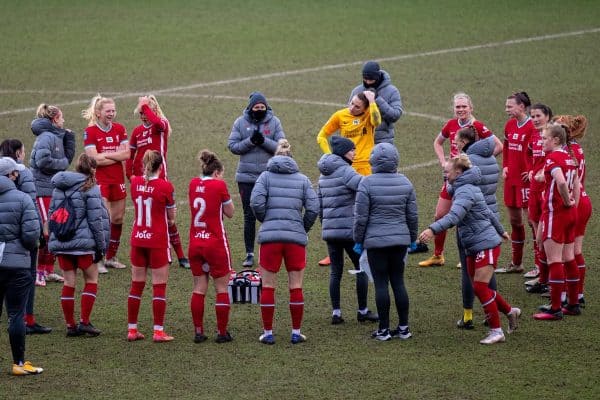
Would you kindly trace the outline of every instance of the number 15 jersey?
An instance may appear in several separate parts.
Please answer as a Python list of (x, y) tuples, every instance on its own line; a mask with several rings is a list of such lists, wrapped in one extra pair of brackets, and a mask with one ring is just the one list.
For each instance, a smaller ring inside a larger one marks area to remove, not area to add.
[(131, 181), (131, 195), (135, 210), (134, 222), (131, 237), (131, 245), (146, 248), (169, 248), (169, 242), (167, 216), (167, 209), (176, 207), (174, 196), (174, 188), (171, 183), (163, 179), (155, 177), (146, 182), (144, 176), (134, 176)]
[(228, 247), (228, 242), (223, 219), (223, 205), (230, 203), (232, 201), (225, 181), (208, 177), (196, 177), (190, 181), (188, 194), (191, 213), (191, 217), (189, 243), (190, 247), (211, 247), (224, 246)]

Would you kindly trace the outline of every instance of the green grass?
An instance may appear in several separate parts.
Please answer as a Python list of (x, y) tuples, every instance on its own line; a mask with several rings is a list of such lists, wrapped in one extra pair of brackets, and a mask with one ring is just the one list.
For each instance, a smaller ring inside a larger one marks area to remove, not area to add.
[[(504, 100), (511, 92), (526, 89), (534, 100), (548, 103), (556, 113), (581, 113), (591, 120), (588, 135), (583, 141), (588, 166), (587, 189), (593, 199), (600, 199), (596, 126), (600, 118), (600, 81), (596, 75), (600, 32), (502, 45), (503, 41), (600, 28), (600, 6), (592, 1), (530, 3), (513, 1), (328, 1), (279, 2), (275, 1), (127, 1), (86, 4), (67, 0), (50, 2), (26, 1), (4, 3), (0, 65), (0, 124), (1, 137), (19, 137), (30, 150), (34, 138), (28, 128), (36, 106), (42, 102), (62, 104), (67, 126), (81, 133), (86, 124), (78, 114), (97, 91), (117, 95), (118, 120), (130, 130), (138, 123), (132, 113), (137, 93), (155, 90), (174, 130), (169, 149), (169, 163), (179, 200), (184, 200), (188, 181), (196, 172), (195, 156), (201, 148), (211, 148), (224, 159), (230, 192), (238, 193), (233, 177), (238, 159), (225, 149), (232, 123), (245, 106), (248, 93), (259, 88), (272, 102), (303, 172), (316, 184), (319, 175), (315, 165), (321, 154), (314, 137), (327, 118), (346, 101), (350, 91), (360, 80), (360, 63), (366, 59), (397, 58), (381, 62), (401, 91), (407, 113), (395, 127), (403, 167), (433, 160), (432, 142), (444, 119), (451, 117), (450, 97), (462, 89), (473, 97), (477, 117), (500, 135), (505, 121)], [(280, 274), (277, 292), (276, 346), (262, 346), (257, 341), (261, 326), (258, 306), (233, 305), (230, 326), (235, 341), (226, 345), (192, 343), (192, 327), (188, 303), (192, 284), (189, 272), (173, 267), (168, 292), (167, 329), (177, 341), (159, 346), (148, 341), (133, 343), (125, 342), (128, 271), (114, 271), (102, 277), (92, 320), (104, 333), (96, 339), (65, 339), (57, 284), (37, 291), (38, 321), (56, 328), (52, 335), (27, 337), (27, 357), (46, 368), (42, 376), (18, 379), (5, 374), (11, 361), (4, 319), (0, 327), (0, 399), (28, 396), (39, 398), (363, 398), (399, 399), (560, 398), (594, 399), (600, 396), (596, 383), (600, 349), (596, 333), (600, 328), (598, 309), (599, 278), (595, 270), (600, 261), (598, 217), (591, 217), (584, 252), (589, 267), (586, 295), (589, 304), (582, 317), (551, 324), (536, 323), (529, 317), (542, 300), (524, 292), (520, 276), (499, 276), (500, 289), (507, 299), (524, 310), (521, 327), (504, 345), (484, 347), (477, 343), (486, 330), (480, 324), (475, 331), (462, 332), (453, 327), (461, 312), (460, 279), (452, 231), (447, 242), (447, 267), (422, 271), (415, 266), (420, 257), (411, 256), (405, 275), (410, 296), (412, 340), (376, 343), (368, 337), (373, 326), (356, 324), (352, 276), (345, 274), (342, 285), (342, 306), (347, 323), (333, 328), (329, 323), (328, 269), (315, 266), (326, 252), (318, 224), (311, 230), (305, 284), (306, 309), (303, 330), (310, 340), (296, 347), (287, 342), (290, 326), (285, 275)], [(410, 169), (406, 173), (417, 189), (421, 227), (431, 222), (441, 180), (438, 166)], [(236, 216), (227, 222), (235, 263), (243, 258), (241, 205), (235, 196)], [(140, 316), (141, 331), (148, 333), (151, 325), (150, 290), (146, 289)], [(260, 78), (256, 76), (344, 63), (333, 69)], [(206, 305), (206, 326), (210, 333), (215, 327), (212, 290)], [(185, 241), (190, 213), (183, 204), (177, 217)], [(490, 47), (418, 56), (422, 53), (493, 43)], [(127, 226), (119, 256), (127, 260)], [(508, 261), (510, 249), (504, 245), (502, 263)], [(481, 309), (476, 306), (476, 320), (483, 320)], [(426, 119), (410, 112), (431, 115)], [(372, 287), (369, 304), (374, 308)], [(533, 261), (528, 250), (527, 265)]]

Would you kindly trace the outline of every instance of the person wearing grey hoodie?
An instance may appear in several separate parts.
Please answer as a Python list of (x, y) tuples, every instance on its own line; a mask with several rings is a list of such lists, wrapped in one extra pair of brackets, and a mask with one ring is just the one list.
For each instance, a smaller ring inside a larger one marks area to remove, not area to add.
[[(362, 179), (357, 191), (354, 213), (353, 238), (356, 244), (354, 248), (357, 253), (362, 253), (363, 249), (367, 250), (367, 255), (374, 282), (377, 309), (379, 316), (379, 329), (373, 332), (372, 337), (378, 340), (386, 341), (394, 337), (405, 339), (412, 337), (408, 322), (409, 300), (404, 281), (404, 271), (408, 246), (416, 241), (418, 225), (418, 213), (415, 189), (407, 177), (397, 172), (399, 161), (399, 153), (394, 145), (387, 143), (380, 143), (374, 147), (369, 160), (372, 168), (373, 174)], [(392, 288), (399, 320), (398, 328), (390, 331), (389, 311), (390, 305), (388, 281)]]
[(438, 232), (457, 226), (460, 243), (464, 247), (467, 258), (467, 265), (462, 267), (468, 269), (473, 285), (474, 291), (483, 306), (490, 329), (486, 337), (479, 342), (488, 345), (506, 341), (499, 318), (499, 311), (506, 315), (509, 322), (508, 333), (514, 332), (518, 326), (518, 319), (521, 313), (520, 309), (512, 307), (500, 294), (489, 287), (489, 283), (494, 273), (500, 252), (500, 246), (502, 239), (506, 240), (510, 238), (495, 214), (491, 211), (486, 203), (481, 189), (477, 186), (481, 180), (481, 170), (473, 165), (465, 153), (446, 162), (445, 172), (452, 189), (452, 205), (448, 214), (433, 223), (419, 235), (419, 239), (423, 242), (427, 242)]
[(257, 219), (261, 224), (258, 236), (260, 247), (260, 271), (263, 284), (260, 301), (264, 333), (258, 338), (261, 343), (270, 345), (275, 343), (272, 327), (275, 303), (276, 273), (280, 270), (283, 259), (288, 274), (290, 298), (289, 303), (292, 322), (291, 344), (303, 343), (307, 338), (300, 331), (304, 309), (303, 284), (303, 277), (306, 264), (306, 246), (308, 242), (307, 234), (318, 216), (319, 210), (318, 199), (309, 179), (299, 172), (298, 166), (291, 156), (290, 146), (286, 139), (281, 139), (274, 157), (268, 162), (267, 170), (260, 175), (251, 194), (250, 205)]
[[(84, 153), (79, 156), (75, 172), (65, 171), (57, 173), (51, 180), (55, 187), (50, 207), (50, 219), (66, 198), (70, 198), (74, 208), (76, 223), (76, 231), (73, 238), (66, 240), (62, 240), (51, 230), (49, 236), (49, 250), (57, 256), (60, 268), (64, 271), (65, 278), (61, 296), (61, 303), (67, 327), (67, 337), (79, 336), (87, 333), (91, 336), (98, 336), (101, 332), (90, 323), (90, 315), (97, 295), (98, 273), (97, 264), (105, 254), (108, 245), (109, 221), (108, 212), (104, 205), (100, 191), (95, 179), (95, 172), (97, 167), (96, 160)], [(74, 300), (77, 268), (82, 271), (85, 283), (81, 297), (81, 319), (79, 324), (75, 325), (74, 314)]]
[(4, 299), (9, 322), (8, 331), (13, 360), (12, 375), (28, 375), (42, 373), (42, 369), (34, 366), (29, 362), (25, 360), (25, 340), (26, 332), (24, 316), (29, 291), (32, 279), (30, 272), (30, 250), (34, 248), (40, 234), (40, 225), (34, 203), (28, 195), (18, 190), (14, 183), (25, 166), (16, 163), (11, 157), (2, 157), (0, 161), (0, 299)]
[[(35, 205), (37, 194), (34, 179), (31, 170), (27, 168), (22, 164), (25, 157), (25, 146), (19, 139), (6, 139), (0, 145), (0, 154), (4, 157), (10, 157), (18, 164), (23, 165), (23, 169), (20, 171), (18, 179), (15, 182), (17, 189), (27, 194)], [(35, 295), (35, 281), (37, 273), (37, 256), (38, 248), (37, 243), (35, 247), (30, 250), (30, 270), (32, 277), (26, 309), (25, 317), (27, 334), (46, 334), (51, 332), (52, 328), (41, 325), (36, 322), (34, 311)], [(40, 229), (42, 228), (41, 219), (38, 218), (40, 222)], [(2, 312), (0, 306), (0, 316)], [(2, 299), (0, 299), (0, 304), (2, 303)]]
[[(34, 177), (37, 194), (37, 206), (43, 224), (47, 223), (49, 205), (53, 189), (51, 179), (55, 174), (68, 168), (75, 154), (75, 136), (70, 130), (64, 129), (64, 119), (63, 114), (59, 107), (42, 103), (37, 110), (35, 119), (31, 122), (31, 129), (36, 138), (32, 150), (30, 160), (30, 167)], [(39, 247), (36, 286), (45, 286), (47, 281), (63, 282), (63, 278), (54, 272), (55, 257), (47, 251), (47, 235), (44, 235), (43, 245)]]
[(381, 69), (379, 64), (374, 61), (368, 61), (363, 66), (362, 73), (363, 83), (355, 87), (352, 91), (350, 96), (350, 100), (356, 95), (370, 89), (375, 93), (375, 101), (380, 111), (382, 122), (375, 129), (375, 144), (386, 142), (394, 144), (395, 133), (394, 124), (399, 120), (403, 113), (402, 101), (399, 90), (392, 84), (390, 76), (386, 71)]
[[(352, 235), (354, 200), (362, 176), (355, 171), (351, 165), (355, 155), (355, 145), (351, 140), (340, 136), (332, 136), (330, 142), (331, 154), (324, 154), (318, 162), (318, 167), (321, 174), (319, 181), (318, 194), (320, 206), (320, 216), (322, 224), (322, 239), (326, 241), (330, 260), (331, 258), (329, 289), (332, 308), (332, 314), (331, 323), (335, 325), (343, 323), (340, 301), (340, 288), (344, 265), (344, 252), (349, 256), (356, 270), (360, 270), (359, 263), (359, 256), (353, 250), (354, 241)], [(362, 271), (356, 274), (356, 292), (358, 303), (357, 321), (361, 322), (368, 321), (374, 322), (378, 321), (378, 316), (367, 308), (368, 279), (365, 273)]]
[(244, 217), (244, 238), (246, 257), (242, 264), (245, 267), (252, 267), (254, 263), (254, 245), (256, 234), (256, 219), (250, 206), (250, 197), (256, 181), (259, 175), (266, 170), (268, 162), (276, 151), (278, 140), (286, 138), (279, 119), (275, 116), (264, 95), (259, 92), (252, 92), (249, 98), (248, 104), (242, 115), (235, 120), (228, 141), (228, 148), (234, 154), (240, 156), (235, 178), (237, 182), (242, 204)]

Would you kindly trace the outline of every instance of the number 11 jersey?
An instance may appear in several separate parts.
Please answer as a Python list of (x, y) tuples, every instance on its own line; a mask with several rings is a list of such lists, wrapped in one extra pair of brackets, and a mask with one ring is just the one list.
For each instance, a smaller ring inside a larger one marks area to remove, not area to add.
[(146, 182), (144, 176), (134, 176), (131, 181), (131, 195), (135, 209), (135, 213), (131, 238), (131, 245), (139, 247), (150, 248), (169, 248), (169, 243), (167, 216), (167, 209), (176, 207), (174, 196), (174, 188), (171, 183), (163, 179), (155, 177)]

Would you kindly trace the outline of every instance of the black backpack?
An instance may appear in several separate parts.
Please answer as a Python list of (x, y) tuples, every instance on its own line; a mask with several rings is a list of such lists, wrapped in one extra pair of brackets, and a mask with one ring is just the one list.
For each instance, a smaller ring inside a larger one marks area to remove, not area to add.
[(79, 223), (77, 223), (76, 212), (75, 208), (71, 199), (72, 195), (82, 187), (80, 186), (67, 196), (67, 191), (63, 191), (64, 195), (64, 198), (55, 210), (51, 213), (49, 220), (49, 231), (54, 234), (59, 241), (64, 242), (73, 239), (79, 226)]

